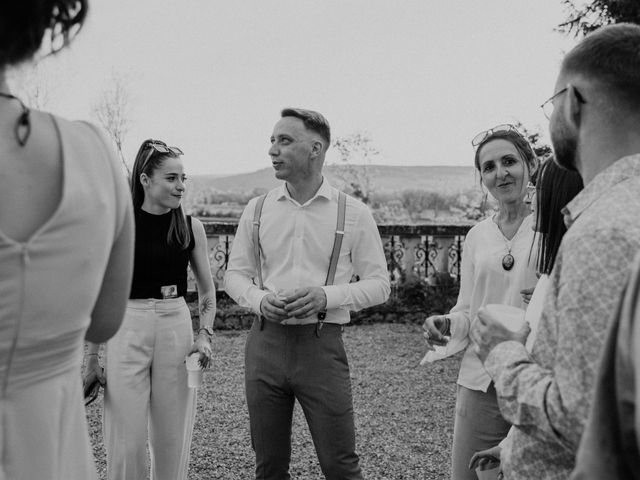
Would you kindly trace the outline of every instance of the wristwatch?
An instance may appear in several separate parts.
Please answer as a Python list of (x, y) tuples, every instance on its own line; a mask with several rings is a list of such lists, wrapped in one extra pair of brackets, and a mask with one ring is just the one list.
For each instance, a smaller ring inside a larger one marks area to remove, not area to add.
[(213, 329), (211, 326), (202, 326), (198, 331), (199, 334), (201, 331), (205, 331), (209, 336), (211, 338), (212, 338), (214, 334)]

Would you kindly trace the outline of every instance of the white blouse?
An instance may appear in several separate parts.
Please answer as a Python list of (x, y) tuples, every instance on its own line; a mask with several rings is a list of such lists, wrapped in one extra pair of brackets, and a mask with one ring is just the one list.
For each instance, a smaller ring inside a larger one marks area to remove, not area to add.
[[(438, 353), (431, 351), (426, 354), (424, 361), (432, 361), (450, 356), (466, 348), (461, 364), (457, 383), (467, 388), (486, 392), (491, 382), (490, 378), (469, 341), (469, 333), (471, 325), (476, 319), (476, 315), (479, 308), (488, 304), (505, 304), (525, 309), (526, 305), (523, 301), (520, 290), (536, 286), (534, 236), (532, 215), (527, 215), (511, 240), (506, 239), (492, 217), (488, 218), (475, 225), (468, 233), (464, 243), (461, 262), (461, 284), (457, 302), (448, 315), (451, 320), (451, 338), (444, 352)], [(502, 260), (509, 251), (515, 260), (511, 270), (505, 270), (502, 265)]]

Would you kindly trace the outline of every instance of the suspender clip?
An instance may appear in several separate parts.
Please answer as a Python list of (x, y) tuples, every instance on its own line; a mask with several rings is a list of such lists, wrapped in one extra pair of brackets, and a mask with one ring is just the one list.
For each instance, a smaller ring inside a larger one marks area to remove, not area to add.
[(326, 311), (321, 311), (317, 313), (318, 322), (316, 323), (316, 327), (315, 332), (318, 339), (320, 335), (320, 331), (323, 327), (325, 318), (326, 318)]

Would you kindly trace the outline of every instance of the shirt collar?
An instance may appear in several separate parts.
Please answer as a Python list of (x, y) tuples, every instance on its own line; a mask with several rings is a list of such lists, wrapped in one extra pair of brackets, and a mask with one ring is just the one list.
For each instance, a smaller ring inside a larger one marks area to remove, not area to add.
[(640, 176), (640, 154), (636, 154), (621, 158), (601, 172), (597, 174), (591, 182), (562, 209), (566, 226), (568, 229), (586, 209), (608, 191), (617, 184), (629, 178), (633, 177)]
[[(323, 175), (321, 185), (317, 192), (310, 200), (305, 203), (308, 204), (312, 202), (319, 197), (326, 198), (324, 199), (331, 200), (334, 195), (333, 188), (327, 179)], [(283, 182), (277, 191), (277, 200), (282, 200), (286, 199), (291, 201), (297, 204), (297, 203), (291, 196), (286, 186), (286, 182)]]

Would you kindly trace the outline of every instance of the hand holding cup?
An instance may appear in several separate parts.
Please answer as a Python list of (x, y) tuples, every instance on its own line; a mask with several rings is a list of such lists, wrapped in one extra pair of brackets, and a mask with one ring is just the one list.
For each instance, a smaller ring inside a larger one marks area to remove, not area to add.
[(450, 319), (445, 315), (434, 315), (427, 318), (423, 324), (424, 336), (427, 344), (430, 346), (446, 346), (450, 339)]
[(188, 376), (188, 388), (197, 388), (201, 386), (203, 378), (203, 370), (202, 366), (200, 362), (200, 357), (199, 353), (195, 352), (187, 356), (185, 360), (186, 368)]
[(500, 343), (507, 341), (517, 341), (524, 344), (531, 329), (528, 324), (524, 319), (525, 311), (519, 308), (507, 305), (490, 304), (479, 309), (478, 314), (477, 321), (473, 323), (470, 333), (470, 337), (475, 344), (475, 350), (483, 364), (492, 349)]

